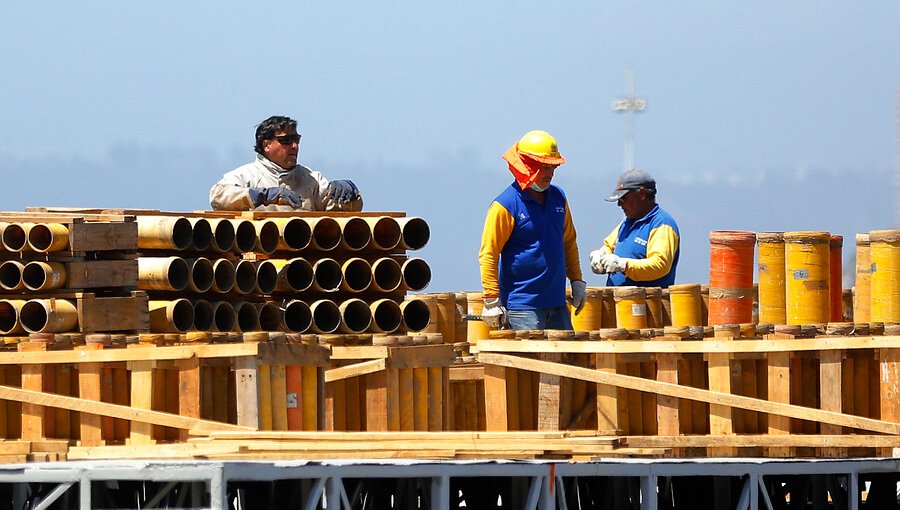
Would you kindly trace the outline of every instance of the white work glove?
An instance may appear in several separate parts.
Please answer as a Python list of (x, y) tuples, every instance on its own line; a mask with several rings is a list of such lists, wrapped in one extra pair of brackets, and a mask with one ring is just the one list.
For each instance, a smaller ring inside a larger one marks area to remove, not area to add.
[(607, 272), (603, 266), (603, 261), (605, 257), (609, 254), (605, 247), (597, 250), (590, 252), (590, 262), (592, 271), (596, 274), (606, 274)]
[(578, 315), (584, 307), (586, 298), (586, 282), (582, 280), (571, 280), (571, 286), (573, 302), (572, 303), (575, 309), (575, 315)]
[(618, 256), (614, 254), (610, 254), (603, 257), (602, 262), (603, 267), (606, 273), (612, 274), (615, 273), (625, 273), (627, 263), (627, 259)]
[(484, 301), (484, 307), (481, 316), (483, 321), (488, 327), (495, 328), (499, 328), (507, 322), (507, 311), (505, 307), (501, 305), (499, 298), (486, 298)]

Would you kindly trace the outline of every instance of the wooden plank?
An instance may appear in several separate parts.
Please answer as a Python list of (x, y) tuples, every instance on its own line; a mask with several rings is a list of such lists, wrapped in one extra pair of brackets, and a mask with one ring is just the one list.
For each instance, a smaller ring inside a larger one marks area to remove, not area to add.
[(383, 370), (387, 367), (385, 359), (375, 359), (331, 369), (325, 371), (325, 382), (328, 383), (335, 381), (361, 376)]
[(896, 349), (883, 349), (879, 352), (880, 366), (879, 380), (881, 381), (880, 406), (880, 416), (883, 421), (895, 423), (900, 423), (900, 350)]
[[(428, 375), (429, 368), (422, 367), (412, 369), (413, 381), (413, 400), (414, 430), (429, 430), (428, 423), (429, 414), (428, 403), (428, 394), (429, 386), (428, 382), (429, 374)], [(434, 367), (439, 370), (441, 367)]]
[(65, 262), (66, 270), (66, 276), (65, 289), (89, 289), (105, 287), (129, 287), (136, 288), (138, 284), (138, 260), (92, 260)]
[(320, 397), (320, 389), (324, 388), (324, 371), (314, 366), (301, 366), (301, 373), (302, 398), (301, 402), (303, 407), (302, 413), (303, 425), (303, 430), (317, 430), (323, 427), (324, 423), (324, 402)]
[(261, 343), (233, 343), (231, 344), (213, 344), (166, 346), (156, 347), (152, 350), (140, 349), (113, 349), (84, 351), (80, 350), (72, 350), (37, 352), (6, 352), (0, 353), (0, 365), (12, 365), (74, 363), (100, 362), (100, 363), (150, 360), (156, 361), (186, 359), (197, 357), (205, 359), (210, 358), (228, 358), (244, 356), (257, 356)]
[(79, 331), (84, 333), (118, 331), (144, 331), (149, 330), (149, 319), (148, 298), (146, 293), (141, 291), (134, 291), (130, 297), (97, 297), (92, 294), (84, 293), (77, 301)]
[[(154, 361), (134, 361), (129, 363), (128, 367), (131, 374), (131, 407), (140, 410), (152, 410), (152, 392), (154, 387), (153, 370), (155, 365)], [(136, 445), (150, 444), (155, 442), (152, 436), (152, 425), (145, 422), (132, 423), (129, 439), (129, 444)]]
[(259, 363), (267, 365), (281, 365), (326, 366), (329, 362), (329, 352), (327, 348), (317, 345), (262, 342), (257, 343)]
[(472, 346), (473, 351), (483, 353), (491, 352), (504, 353), (535, 353), (548, 352), (571, 353), (611, 353), (615, 354), (640, 353), (648, 354), (663, 353), (752, 353), (816, 351), (840, 349), (851, 350), (881, 348), (900, 348), (900, 336), (883, 336), (835, 337), (826, 337), (804, 338), (802, 342), (797, 342), (791, 339), (769, 338), (762, 340), (738, 340), (726, 341), (709, 339), (701, 341), (689, 340), (674, 341), (642, 340), (613, 341), (609, 340), (597, 341), (506, 340), (480, 340), (476, 346)]
[(32, 403), (38, 405), (66, 409), (83, 413), (87, 413), (102, 416), (108, 416), (145, 424), (152, 424), (170, 427), (189, 429), (195, 434), (204, 434), (211, 430), (249, 430), (249, 428), (205, 420), (189, 418), (167, 413), (79, 398), (44, 393), (7, 386), (0, 386), (0, 399)]
[[(178, 362), (178, 414), (182, 416), (197, 418), (201, 418), (201, 367), (199, 358), (192, 358), (187, 360), (182, 360)], [(187, 439), (187, 432), (182, 430), (180, 437), (182, 441)]]
[[(79, 365), (78, 380), (80, 399), (84, 400), (101, 401), (101, 373), (102, 365), (98, 363), (83, 363)], [(101, 432), (101, 415), (82, 413), (79, 420), (80, 442), (81, 446), (99, 446), (104, 444)], [(76, 351), (99, 350), (103, 348), (101, 344), (90, 344), (83, 346), (75, 347)]]
[(354, 431), (358, 431), (362, 430), (361, 416), (363, 416), (362, 408), (366, 405), (360, 394), (360, 384), (362, 380), (361, 376), (344, 381), (345, 398), (346, 398), (345, 412), (347, 417), (346, 424), (346, 430)]
[[(130, 405), (129, 376), (127, 369), (124, 367), (116, 367), (112, 368), (113, 389), (112, 394), (112, 403), (126, 406)], [(113, 436), (117, 441), (122, 442), (126, 441), (130, 432), (130, 425), (128, 421), (119, 419), (113, 420)]]
[(240, 357), (235, 360), (235, 370), (237, 425), (259, 430), (259, 407), (258, 366), (255, 358), (249, 357)]
[(388, 431), (388, 421), (387, 410), (388, 406), (387, 397), (387, 370), (377, 372), (365, 375), (366, 409), (366, 430), (373, 431)]
[(791, 405), (722, 393), (710, 390), (702, 390), (617, 374), (611, 374), (578, 367), (571, 367), (564, 365), (520, 357), (494, 353), (482, 353), (478, 355), (480, 362), (505, 366), (514, 366), (521, 369), (567, 377), (578, 378), (597, 383), (610, 384), (620, 387), (676, 397), (702, 401), (712, 404), (728, 406), (779, 415), (820, 422), (827, 422), (877, 432), (891, 434), (900, 434), (900, 424)]
[[(287, 430), (302, 430), (302, 382), (301, 367), (297, 365), (290, 365), (285, 367), (286, 416), (287, 422)], [(326, 419), (326, 423), (330, 424), (336, 430), (341, 430), (345, 426), (344, 413), (326, 406), (326, 415), (331, 411), (331, 419)], [(334, 401), (337, 387), (343, 390), (343, 381), (338, 381), (330, 385), (326, 385), (326, 401)]]
[(79, 252), (118, 250), (128, 250), (133, 251), (137, 250), (138, 230), (137, 222), (132, 221), (124, 222), (104, 221), (106, 222), (88, 222), (69, 225), (69, 238), (70, 250)]
[(414, 381), (413, 368), (397, 369), (399, 389), (399, 429), (396, 430), (406, 431), (417, 430), (414, 426)]
[[(615, 430), (620, 428), (618, 416), (618, 390), (615, 386), (604, 384), (596, 384), (597, 404), (597, 424), (598, 430)], [(615, 373), (616, 369), (615, 354), (595, 354), (595, 365), (598, 371), (609, 373)]]
[[(657, 410), (656, 410), (658, 434), (666, 436), (676, 436), (680, 434), (681, 428), (679, 414), (679, 400), (669, 396), (660, 395), (657, 399)], [(657, 381), (678, 385), (678, 358), (676, 354), (657, 354), (657, 372), (656, 377)]]
[(213, 394), (213, 416), (211, 417), (214, 421), (225, 422), (229, 422), (229, 400), (233, 403), (236, 399), (229, 399), (229, 395), (234, 395), (230, 389), (235, 383), (236, 377), (229, 377), (229, 367), (223, 367), (215, 366), (210, 368), (212, 372)]
[(258, 388), (257, 392), (259, 409), (258, 412), (260, 430), (273, 430), (272, 413), (272, 401), (271, 376), (270, 365), (258, 364), (257, 379)]
[(397, 369), (423, 367), (441, 367), (451, 365), (455, 359), (455, 355), (452, 344), (436, 344), (432, 345), (420, 345), (397, 347), (389, 347), (388, 367)]
[(482, 380), (484, 376), (484, 367), (480, 364), (472, 364), (468, 365), (453, 365), (449, 367), (450, 379), (451, 382), (468, 380)]
[[(543, 372), (538, 376), (540, 377), (538, 397), (538, 413), (537, 430), (542, 431), (552, 431), (559, 430), (560, 416), (560, 376)], [(547, 352), (538, 354), (541, 361), (559, 363), (561, 360), (561, 353)]]
[(624, 439), (628, 447), (663, 447), (667, 448), (692, 447), (762, 447), (773, 449), (794, 449), (798, 447), (813, 447), (825, 449), (831, 451), (859, 447), (900, 447), (900, 436), (892, 435), (807, 435), (803, 434), (787, 435), (756, 435), (706, 436), (629, 436)]
[[(778, 352), (769, 354), (767, 358), (768, 370), (768, 400), (775, 403), (791, 404), (791, 379), (790, 374), (791, 362), (789, 353)], [(791, 420), (787, 417), (775, 414), (768, 416), (768, 435), (785, 435), (791, 433)], [(769, 456), (778, 457), (793, 457), (795, 451), (790, 448), (771, 448), (767, 451)]]
[[(820, 393), (821, 409), (829, 411), (843, 412), (842, 395), (842, 351), (821, 351), (820, 356)], [(826, 423), (822, 423), (820, 430), (823, 435), (841, 435), (842, 427)], [(838, 448), (827, 448), (820, 451), (823, 456), (835, 458), (846, 456), (846, 449)]]
[[(522, 408), (520, 401), (520, 395), (521, 391), (519, 383), (519, 371), (512, 368), (503, 368), (506, 378), (505, 382), (506, 394), (506, 399), (504, 405), (504, 409), (506, 409), (506, 428), (509, 430), (522, 430), (520, 413), (531, 412), (530, 405), (527, 410)], [(524, 372), (527, 379), (527, 385), (523, 383), (529, 396), (531, 393), (531, 373)], [(478, 365), (482, 367), (480, 379), (474, 379), (484, 381), (484, 377), (485, 371), (483, 366)], [(485, 393), (487, 399), (487, 383), (485, 380)], [(486, 421), (491, 419), (486, 412)], [(528, 422), (530, 423), (530, 413)], [(528, 401), (530, 404), (530, 397)]]
[[(43, 406), (28, 402), (22, 404), (21, 427), (22, 439), (31, 441), (45, 438), (44, 419), (45, 411)], [(37, 392), (43, 392), (45, 365), (27, 365), (22, 367), (22, 375), (21, 379), (22, 389)], [(32, 352), (46, 352), (48, 344), (35, 342), (21, 342), (18, 346), (19, 351)]]
[(431, 367), (427, 369), (427, 395), (427, 430), (432, 431), (440, 431), (444, 429), (443, 416), (443, 411), (445, 404), (443, 390), (444, 384), (443, 377), (446, 369), (441, 367)]
[(400, 371), (397, 369), (385, 369), (387, 377), (387, 392), (386, 401), (387, 405), (386, 409), (387, 413), (387, 430), (398, 431), (402, 430), (401, 425), (401, 405), (401, 391), (400, 387), (401, 383)]
[(488, 431), (507, 431), (507, 382), (506, 380), (507, 372), (515, 369), (502, 367), (495, 365), (485, 365), (483, 368), (484, 377), (486, 426)]

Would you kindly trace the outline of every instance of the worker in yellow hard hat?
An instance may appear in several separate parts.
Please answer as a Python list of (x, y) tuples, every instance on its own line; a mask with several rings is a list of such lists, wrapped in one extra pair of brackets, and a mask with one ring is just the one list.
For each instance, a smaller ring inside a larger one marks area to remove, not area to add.
[(509, 327), (513, 329), (573, 329), (566, 303), (566, 279), (570, 280), (575, 314), (579, 313), (584, 305), (586, 285), (582, 278), (574, 225), (565, 195), (559, 187), (551, 185), (555, 170), (565, 162), (554, 137), (545, 131), (536, 130), (527, 133), (502, 156), (516, 180), (490, 204), (484, 227), (479, 258), (484, 301), (482, 320), (490, 327)]

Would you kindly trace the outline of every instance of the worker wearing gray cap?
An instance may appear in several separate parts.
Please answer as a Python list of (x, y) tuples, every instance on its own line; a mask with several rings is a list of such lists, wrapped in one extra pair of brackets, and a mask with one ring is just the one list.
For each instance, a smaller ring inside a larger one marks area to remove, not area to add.
[(632, 168), (619, 177), (615, 190), (605, 201), (614, 202), (623, 210), (625, 218), (604, 240), (603, 246), (590, 254), (591, 268), (595, 274), (608, 274), (607, 286), (618, 286), (668, 287), (674, 283), (679, 256), (680, 236), (676, 221), (656, 203), (656, 181), (646, 172)]

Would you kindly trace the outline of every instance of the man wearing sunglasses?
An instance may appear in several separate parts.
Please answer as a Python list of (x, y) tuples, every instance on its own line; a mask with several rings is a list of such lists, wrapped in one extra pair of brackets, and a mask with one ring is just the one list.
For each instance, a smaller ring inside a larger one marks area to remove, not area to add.
[(647, 172), (633, 169), (625, 172), (618, 179), (616, 189), (605, 201), (615, 202), (622, 208), (625, 218), (604, 240), (603, 246), (590, 254), (591, 268), (595, 274), (608, 274), (607, 286), (627, 286), (668, 287), (674, 283), (680, 251), (680, 237), (676, 221), (656, 203), (656, 182)]
[(210, 203), (214, 210), (292, 210), (317, 211), (361, 211), (362, 199), (358, 189), (351, 180), (328, 180), (319, 172), (298, 164), (297, 160), (301, 135), (297, 133), (295, 120), (285, 116), (272, 116), (257, 126), (255, 150), (257, 154), (255, 161), (241, 166), (225, 174), (210, 190)]

